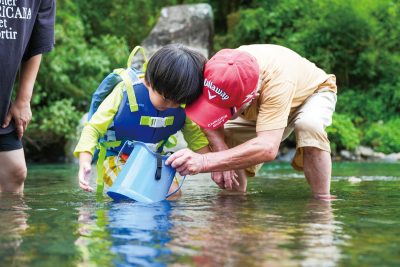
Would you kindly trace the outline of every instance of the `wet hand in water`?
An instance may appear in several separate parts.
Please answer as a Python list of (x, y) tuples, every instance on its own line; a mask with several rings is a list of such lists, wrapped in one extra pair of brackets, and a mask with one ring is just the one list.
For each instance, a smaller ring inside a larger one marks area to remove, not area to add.
[(79, 186), (84, 190), (90, 192), (94, 191), (94, 190), (89, 184), (91, 170), (91, 166), (90, 162), (84, 162), (80, 164), (79, 175), (78, 173), (79, 182)]
[(220, 187), (218, 188), (229, 190), (233, 190), (235, 184), (238, 187), (240, 185), (238, 181), (237, 180), (238, 175), (234, 172), (236, 171), (225, 171), (223, 172), (212, 172), (211, 177), (214, 182)]

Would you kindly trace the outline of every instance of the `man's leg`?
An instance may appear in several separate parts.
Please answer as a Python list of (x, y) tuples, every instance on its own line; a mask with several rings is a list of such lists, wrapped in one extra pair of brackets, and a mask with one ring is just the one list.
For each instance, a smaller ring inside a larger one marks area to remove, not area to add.
[(330, 190), (331, 168), (332, 170), (331, 158), (330, 153), (321, 149), (313, 147), (304, 147), (303, 149), (304, 153), (303, 158), (304, 162), (303, 163), (304, 173), (313, 193), (314, 197), (319, 198), (317, 199), (329, 198)]
[(26, 178), (27, 174), (27, 169), (25, 161), (24, 152), (22, 148), (17, 150), (7, 151), (0, 151), (0, 162), (1, 166), (0, 171), (0, 192), (4, 192), (23, 193), (24, 187), (24, 182)]
[(293, 120), (297, 143), (296, 154), (292, 162), (293, 167), (298, 170), (303, 170), (306, 178), (312, 190), (314, 197), (322, 199), (329, 198), (332, 163), (331, 164), (330, 146), (327, 134), (325, 128), (331, 124), (336, 102), (336, 94), (329, 91), (321, 91), (311, 96), (299, 109), (294, 116)]

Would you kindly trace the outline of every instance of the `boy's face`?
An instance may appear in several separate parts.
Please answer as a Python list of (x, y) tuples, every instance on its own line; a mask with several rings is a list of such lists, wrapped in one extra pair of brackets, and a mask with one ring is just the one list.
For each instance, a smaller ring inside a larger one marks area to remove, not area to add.
[(146, 82), (145, 84), (149, 92), (149, 94), (150, 100), (155, 108), (160, 111), (163, 111), (169, 108), (177, 108), (181, 105), (180, 104), (170, 100), (166, 99), (161, 95), (150, 87)]

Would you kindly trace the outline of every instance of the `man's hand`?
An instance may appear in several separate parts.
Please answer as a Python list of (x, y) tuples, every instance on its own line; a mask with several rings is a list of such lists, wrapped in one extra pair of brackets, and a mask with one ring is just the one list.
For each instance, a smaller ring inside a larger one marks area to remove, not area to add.
[(207, 160), (205, 155), (199, 154), (194, 152), (189, 149), (182, 149), (172, 154), (166, 161), (165, 164), (171, 166), (176, 169), (177, 172), (182, 176), (189, 175), (193, 175), (197, 174), (201, 172), (205, 172), (207, 167)]
[(234, 183), (237, 187), (238, 186), (240, 185), (238, 181), (237, 180), (237, 174), (232, 170), (233, 171), (216, 172), (212, 172), (211, 177), (214, 182), (222, 189), (231, 190), (234, 188)]
[(6, 117), (2, 126), (4, 128), (8, 126), (12, 119), (14, 120), (18, 137), (20, 139), (21, 139), (32, 117), (32, 114), (29, 101), (16, 101), (11, 104), (11, 107)]

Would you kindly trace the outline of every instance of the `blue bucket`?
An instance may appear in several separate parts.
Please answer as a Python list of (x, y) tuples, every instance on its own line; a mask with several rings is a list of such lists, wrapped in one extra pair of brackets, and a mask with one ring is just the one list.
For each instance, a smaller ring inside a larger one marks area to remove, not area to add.
[(182, 185), (174, 192), (168, 195), (167, 194), (175, 176), (175, 169), (170, 166), (166, 166), (165, 162), (168, 156), (155, 153), (148, 148), (146, 144), (136, 141), (126, 141), (120, 152), (121, 153), (126, 145), (133, 148), (133, 149), (128, 159), (111, 187), (108, 189), (107, 194), (115, 201), (127, 200), (131, 199), (139, 202), (148, 203), (152, 203), (161, 201), (172, 195), (178, 191)]

